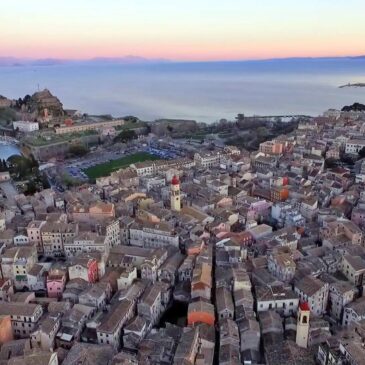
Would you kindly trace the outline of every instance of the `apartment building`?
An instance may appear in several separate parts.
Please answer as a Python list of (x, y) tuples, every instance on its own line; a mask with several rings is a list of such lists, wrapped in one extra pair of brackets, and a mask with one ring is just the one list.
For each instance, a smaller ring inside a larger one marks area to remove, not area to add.
[(55, 268), (49, 270), (46, 281), (47, 292), (47, 296), (50, 298), (61, 298), (66, 285), (67, 277), (67, 271), (65, 270)]
[(282, 143), (274, 141), (268, 141), (261, 143), (259, 146), (259, 151), (266, 154), (273, 154), (277, 155), (282, 154), (284, 149), (284, 145)]
[(317, 278), (311, 276), (307, 276), (295, 283), (294, 289), (295, 293), (299, 296), (301, 302), (307, 302), (309, 306), (311, 311), (314, 315), (319, 316), (326, 312), (328, 302), (329, 288), (329, 284), (324, 282)]
[(4, 303), (0, 303), (0, 315), (9, 315), (11, 319), (11, 323), (14, 337), (19, 338), (28, 338), (34, 330), (38, 323), (43, 313), (42, 307), (39, 305), (27, 303), (10, 302)]
[(346, 154), (355, 154), (357, 155), (360, 150), (365, 147), (365, 140), (357, 139), (351, 139), (346, 142), (345, 151)]
[(28, 224), (27, 229), (27, 234), (29, 242), (29, 243), (34, 244), (36, 245), (38, 253), (43, 253), (43, 249), (42, 236), (41, 229), (46, 222), (47, 221), (39, 220), (33, 220)]
[(162, 297), (162, 293), (161, 288), (157, 285), (150, 285), (145, 291), (139, 301), (137, 306), (138, 314), (150, 322), (154, 325), (157, 323), (164, 309)]
[(72, 259), (68, 268), (68, 272), (70, 280), (78, 278), (82, 279), (90, 283), (94, 283), (99, 279), (98, 270), (98, 263), (96, 259), (87, 257), (83, 257), (79, 256), (81, 257), (76, 257)]
[(122, 299), (113, 306), (111, 308), (102, 320), (100, 325), (96, 328), (98, 344), (103, 345), (111, 345), (115, 350), (119, 350), (120, 346), (121, 336), (123, 327), (125, 323), (133, 317), (134, 312), (135, 308), (135, 304), (131, 300), (127, 299)]
[(196, 164), (196, 166), (200, 167), (207, 168), (219, 167), (221, 160), (224, 155), (220, 152), (212, 152), (208, 153), (195, 153), (194, 158), (194, 160)]
[(83, 253), (99, 252), (104, 253), (109, 251), (109, 246), (107, 240), (105, 236), (101, 236), (94, 232), (82, 232), (71, 241), (66, 241), (64, 244), (64, 252), (66, 257), (72, 257), (77, 255), (82, 252)]
[(365, 319), (365, 297), (361, 297), (350, 303), (345, 306), (344, 311), (342, 323), (342, 325), (347, 326), (348, 326), (353, 323), (359, 323), (360, 321)]
[(299, 302), (299, 298), (297, 294), (292, 291), (280, 286), (271, 286), (256, 286), (257, 310), (258, 312), (262, 312), (270, 310), (275, 310), (282, 314), (286, 316), (292, 315), (296, 313), (298, 309)]
[(342, 256), (341, 271), (346, 277), (350, 282), (356, 286), (362, 286), (364, 281), (363, 278), (364, 278), (365, 268), (365, 260), (364, 260), (359, 256), (346, 255)]
[(144, 222), (143, 226), (136, 223), (131, 225), (129, 232), (130, 232), (130, 245), (148, 248), (171, 247), (179, 248), (179, 237), (173, 228), (168, 223), (164, 222), (156, 223)]
[(105, 202), (98, 201), (100, 202), (93, 203), (89, 205), (79, 204), (74, 204), (71, 208), (70, 213), (75, 221), (80, 222), (92, 223), (96, 221), (100, 222), (115, 218), (115, 208), (114, 204)]
[(331, 303), (330, 312), (331, 316), (341, 323), (342, 323), (344, 310), (345, 306), (353, 301), (355, 297), (355, 289), (349, 282), (345, 281), (337, 281), (333, 283), (330, 283), (329, 288), (329, 298)]
[(296, 265), (290, 253), (281, 253), (279, 254), (270, 254), (268, 258), (268, 268), (271, 273), (277, 278), (282, 281), (286, 282), (290, 282), (294, 278), (296, 267)]
[(49, 221), (40, 227), (44, 255), (51, 257), (58, 257), (64, 255), (65, 249), (65, 243), (71, 242), (78, 233), (78, 225), (74, 223), (54, 222)]
[(1, 256), (1, 268), (3, 276), (12, 280), (15, 288), (18, 289), (29, 288), (28, 275), (33, 267), (35, 266), (38, 261), (37, 250), (35, 245), (28, 245), (30, 246), (11, 247), (3, 252)]
[(176, 169), (191, 168), (195, 166), (195, 161), (185, 158), (180, 158), (182, 159), (166, 160), (148, 161), (132, 164), (131, 163), (130, 167), (137, 172), (138, 177), (148, 176), (150, 175), (157, 174), (158, 172), (173, 168)]

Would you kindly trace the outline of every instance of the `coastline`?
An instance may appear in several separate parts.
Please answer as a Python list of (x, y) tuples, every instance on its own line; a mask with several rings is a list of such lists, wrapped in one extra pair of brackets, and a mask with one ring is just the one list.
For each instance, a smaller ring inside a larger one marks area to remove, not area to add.
[(339, 88), (344, 88), (351, 87), (358, 88), (365, 87), (365, 83), (352, 83), (354, 84), (349, 83), (348, 84), (339, 86)]

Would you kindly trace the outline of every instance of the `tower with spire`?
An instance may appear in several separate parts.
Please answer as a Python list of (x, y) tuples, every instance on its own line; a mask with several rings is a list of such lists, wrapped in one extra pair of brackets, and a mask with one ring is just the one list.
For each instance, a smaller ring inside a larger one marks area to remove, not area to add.
[(170, 205), (172, 210), (176, 211), (180, 211), (181, 209), (181, 202), (180, 187), (180, 183), (179, 178), (175, 175), (174, 175), (171, 181), (171, 196)]
[(309, 322), (310, 310), (309, 306), (307, 302), (302, 302), (304, 303), (300, 303), (298, 310), (297, 327), (296, 339), (296, 343), (299, 347), (306, 348), (307, 348), (308, 344), (309, 328)]

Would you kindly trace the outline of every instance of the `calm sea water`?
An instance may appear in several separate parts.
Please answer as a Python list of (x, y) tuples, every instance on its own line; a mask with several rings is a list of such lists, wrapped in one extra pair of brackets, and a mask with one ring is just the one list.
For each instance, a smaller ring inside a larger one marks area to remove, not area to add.
[(7, 160), (10, 156), (15, 155), (20, 155), (20, 152), (17, 146), (12, 145), (0, 144), (0, 159), (4, 159)]
[(339, 85), (358, 82), (365, 82), (365, 59), (326, 59), (320, 60), (304, 59), (257, 62), (175, 63), (132, 65), (99, 64), (76, 64), (45, 66), (0, 67), (0, 95), (16, 98), (43, 88), (48, 88), (61, 99), (65, 108), (73, 108), (92, 114), (110, 114), (114, 116), (135, 115), (145, 120), (151, 120), (162, 117), (195, 119), (199, 121), (213, 122), (222, 118), (232, 119), (237, 113), (264, 115), (302, 114), (317, 115), (329, 108), (340, 108), (344, 105), (357, 101), (365, 103), (365, 88), (350, 88), (338, 89)]

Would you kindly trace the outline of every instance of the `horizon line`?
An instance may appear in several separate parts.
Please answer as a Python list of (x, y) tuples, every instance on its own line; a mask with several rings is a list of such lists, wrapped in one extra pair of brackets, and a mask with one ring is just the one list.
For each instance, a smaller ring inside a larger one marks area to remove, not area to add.
[(48, 57), (35, 58), (33, 57), (0, 56), (0, 60), (14, 60), (13, 62), (19, 61), (32, 62), (50, 61), (67, 62), (79, 62), (102, 61), (131, 61), (131, 63), (157, 62), (186, 63), (198, 63), (221, 62), (252, 62), (281, 60), (320, 59), (342, 59), (351, 58), (349, 59), (365, 58), (365, 54), (358, 54), (356, 55), (339, 55), (317, 56), (293, 56), (275, 57), (253, 58), (209, 59), (196, 59), (198, 60), (190, 59), (170, 59), (161, 57), (151, 58), (137, 55), (107, 56), (96, 56), (84, 58), (70, 58)]

